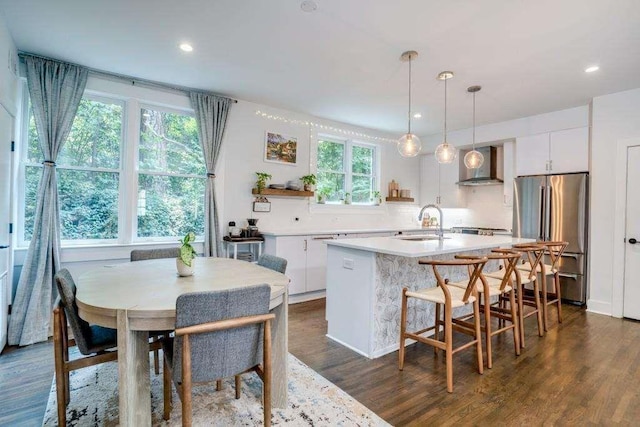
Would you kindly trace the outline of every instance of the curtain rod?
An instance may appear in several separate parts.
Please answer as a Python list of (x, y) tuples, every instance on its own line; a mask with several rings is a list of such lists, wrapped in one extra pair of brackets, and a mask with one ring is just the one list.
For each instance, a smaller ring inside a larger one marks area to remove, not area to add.
[(34, 54), (27, 52), (19, 51), (18, 54), (22, 60), (25, 56), (30, 56), (48, 60), (54, 60), (60, 62), (64, 62), (69, 64), (87, 69), (90, 74), (114, 79), (129, 81), (133, 85), (137, 85), (145, 87), (162, 89), (182, 93), (197, 92), (226, 98), (230, 99), (233, 103), (237, 103), (238, 100), (222, 95), (210, 92), (205, 90), (177, 85), (169, 84), (146, 79), (139, 78), (117, 73), (109, 72), (84, 66), (67, 61), (63, 61), (53, 58), (41, 55)]

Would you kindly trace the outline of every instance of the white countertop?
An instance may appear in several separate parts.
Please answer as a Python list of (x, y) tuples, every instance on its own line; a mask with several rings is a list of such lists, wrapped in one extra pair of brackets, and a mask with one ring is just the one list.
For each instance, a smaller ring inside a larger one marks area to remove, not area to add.
[(332, 234), (372, 233), (381, 232), (408, 232), (423, 231), (426, 233), (435, 233), (436, 229), (434, 228), (428, 228), (424, 229), (419, 227), (396, 227), (394, 228), (386, 227), (384, 228), (373, 228), (329, 229), (326, 228), (322, 229), (315, 229), (311, 228), (299, 229), (266, 230), (260, 230), (261, 234), (268, 236), (285, 236), (308, 235), (317, 235), (321, 234), (325, 235)]
[(415, 238), (417, 235), (409, 236), (377, 237), (329, 240), (325, 243), (330, 246), (335, 246), (406, 257), (422, 257), (492, 248), (503, 246), (507, 247), (515, 244), (533, 242), (533, 239), (524, 239), (498, 235), (491, 236), (445, 233), (445, 240), (403, 240), (403, 238)]

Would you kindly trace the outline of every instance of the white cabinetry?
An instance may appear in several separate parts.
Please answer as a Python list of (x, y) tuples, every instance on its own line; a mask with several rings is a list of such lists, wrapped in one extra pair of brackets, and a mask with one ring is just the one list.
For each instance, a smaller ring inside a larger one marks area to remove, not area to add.
[(555, 174), (588, 171), (589, 161), (588, 134), (588, 127), (578, 128), (517, 138), (516, 147), (516, 172), (517, 176), (548, 174)]
[(288, 260), (286, 274), (290, 279), (289, 294), (293, 295), (324, 290), (326, 286), (326, 247), (325, 240), (330, 239), (335, 239), (337, 235), (329, 234), (325, 235), (293, 236), (265, 236), (265, 252)]
[(439, 164), (436, 160), (433, 154), (428, 154), (421, 157), (420, 167), (421, 179), (420, 190), (420, 201), (422, 205), (433, 203), (438, 205), (443, 208), (461, 208), (466, 207), (466, 193), (464, 189), (456, 184), (459, 179), (459, 161), (455, 161), (450, 164)]
[(513, 207), (513, 189), (514, 181), (515, 159), (515, 142), (505, 142), (503, 146), (504, 167), (503, 172), (503, 205), (507, 207)]

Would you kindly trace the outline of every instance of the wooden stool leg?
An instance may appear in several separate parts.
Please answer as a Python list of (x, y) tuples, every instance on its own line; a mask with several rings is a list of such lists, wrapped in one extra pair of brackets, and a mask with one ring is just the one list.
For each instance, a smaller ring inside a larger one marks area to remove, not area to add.
[[(154, 371), (157, 376), (159, 373), (159, 366), (160, 362), (159, 355), (159, 349), (153, 350), (154, 367)], [(152, 343), (158, 342), (158, 338), (159, 337), (156, 336), (152, 337)]]
[(163, 410), (163, 420), (170, 420), (170, 414), (172, 403), (172, 394), (171, 385), (172, 387), (171, 374), (165, 357), (164, 359), (163, 366), (163, 397), (164, 401)]
[(548, 299), (547, 290), (546, 275), (540, 274), (541, 280), (542, 304), (542, 311), (544, 331), (548, 331), (548, 322), (547, 307)]
[(520, 340), (521, 348), (525, 348), (524, 324), (524, 287), (522, 283), (517, 283), (516, 285), (518, 289), (517, 290), (518, 318), (519, 322), (520, 334)]
[(452, 328), (452, 308), (446, 303), (444, 312), (445, 322), (444, 328), (446, 353), (446, 364), (447, 386), (447, 391), (452, 394), (453, 391), (453, 365), (452, 358), (453, 354), (452, 343), (453, 339)]
[(562, 323), (562, 316), (561, 295), (561, 290), (559, 272), (556, 271), (554, 274), (554, 278), (555, 288), (557, 299), (558, 323)]
[(533, 281), (534, 289), (534, 297), (538, 327), (538, 334), (540, 337), (544, 336), (544, 325), (543, 318), (542, 305), (540, 299), (540, 293), (539, 284), (537, 280)]
[(222, 380), (216, 380), (216, 391), (218, 391), (222, 390), (223, 386)]
[(405, 335), (406, 329), (407, 307), (407, 295), (406, 297), (407, 288), (403, 288), (402, 293), (401, 313), (400, 330), (399, 358), (399, 370), (403, 370), (404, 365), (405, 349)]
[[(439, 341), (440, 339), (440, 333), (441, 305), (436, 303), (435, 312), (435, 325), (434, 338)], [(433, 346), (434, 354), (437, 355), (439, 351), (439, 349), (437, 346)]]
[(490, 370), (492, 367), (492, 347), (491, 343), (492, 339), (491, 326), (491, 314), (490, 297), (489, 292), (483, 292), (482, 295), (484, 298), (483, 306), (484, 304), (484, 313), (485, 335), (485, 339), (487, 358), (487, 366)]
[(515, 291), (512, 287), (512, 289), (509, 293), (509, 300), (511, 317), (513, 325), (513, 335), (515, 350), (516, 355), (520, 355), (520, 339), (519, 341), (520, 332), (519, 321), (516, 306), (515, 295)]
[(481, 332), (480, 317), (479, 302), (477, 298), (473, 305), (474, 313), (474, 322), (475, 330), (476, 348), (478, 367), (479, 374), (483, 374), (482, 336)]

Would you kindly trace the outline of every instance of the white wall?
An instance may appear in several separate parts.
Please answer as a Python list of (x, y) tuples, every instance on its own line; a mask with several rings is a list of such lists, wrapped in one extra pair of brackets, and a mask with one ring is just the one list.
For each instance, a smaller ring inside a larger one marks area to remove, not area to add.
[[(315, 127), (265, 118), (256, 114), (258, 110), (275, 116), (284, 117), (289, 120), (308, 121), (348, 131), (363, 133), (372, 137), (391, 138), (395, 136), (353, 126), (324, 120), (307, 115), (247, 102), (241, 101), (232, 106), (225, 134), (223, 165), (224, 188), (222, 224), (225, 231), (228, 221), (234, 221), (240, 226), (246, 226), (246, 218), (259, 218), (258, 226), (263, 230), (300, 229), (370, 227), (400, 225), (409, 226), (416, 224), (417, 205), (397, 204), (388, 203), (378, 208), (373, 207), (359, 208), (352, 206), (326, 206), (311, 204), (309, 198), (268, 197), (271, 204), (271, 213), (252, 213), (252, 188), (255, 182), (255, 172), (267, 172), (273, 176), (269, 183), (285, 183), (315, 171), (315, 154), (318, 132), (345, 138), (340, 133)], [(395, 143), (370, 140), (353, 136), (345, 136), (355, 140), (377, 144), (381, 151), (380, 185), (382, 196), (386, 196), (388, 182), (394, 179), (404, 188), (408, 188), (416, 198), (419, 193), (419, 159), (402, 158), (397, 152)], [(295, 166), (275, 164), (263, 161), (265, 131), (270, 131), (296, 137), (298, 141), (298, 161)]]
[(12, 38), (1, 16), (0, 19), (0, 102), (8, 111), (11, 115), (16, 116), (17, 106), (17, 51)]
[(621, 315), (612, 305), (612, 295), (614, 264), (614, 221), (620, 221), (621, 217), (612, 218), (615, 204), (615, 186), (617, 175), (625, 171), (615, 170), (616, 160), (616, 147), (618, 140), (640, 137), (640, 88), (632, 90), (594, 98), (592, 104), (591, 167), (591, 199), (590, 208), (591, 212), (590, 233), (590, 291), (588, 305), (590, 309), (601, 313)]

